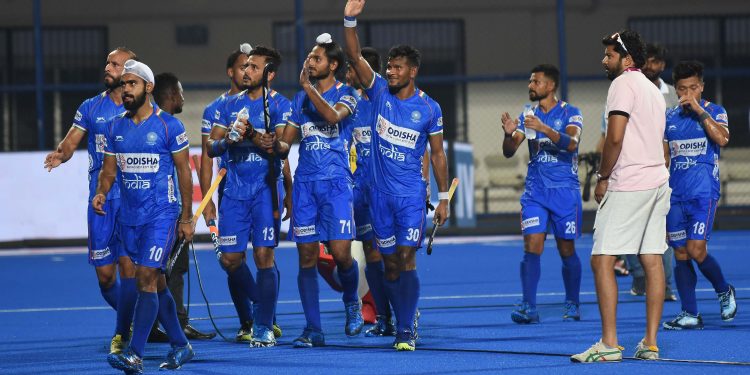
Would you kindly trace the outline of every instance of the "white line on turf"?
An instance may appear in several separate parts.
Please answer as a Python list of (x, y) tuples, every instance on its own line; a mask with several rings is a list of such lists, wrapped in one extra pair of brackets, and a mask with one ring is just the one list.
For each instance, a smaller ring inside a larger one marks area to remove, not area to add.
[[(111, 310), (110, 306), (81, 306), (79, 307), (58, 307), (36, 308), (0, 309), (0, 313), (22, 313), (45, 312), (91, 311), (96, 310)], [(464, 295), (425, 296), (419, 298), (425, 301), (445, 300), (478, 299), (505, 298), (519, 298), (523, 295), (519, 293), (509, 293), (507, 294), (486, 294)], [(555, 292), (550, 292), (546, 293), (537, 293), (538, 297), (552, 296), (565, 296), (565, 293)], [(301, 300), (280, 300), (277, 304), (300, 304)], [(209, 304), (212, 306), (232, 306), (233, 302), (217, 302)], [(340, 303), (341, 299), (321, 299), (320, 303)], [(713, 289), (707, 288), (695, 289), (699, 293), (706, 293), (708, 292), (715, 293)], [(205, 307), (204, 303), (194, 303), (189, 307)], [(595, 292), (581, 292), (580, 295), (595, 295)], [(736, 288), (735, 291), (748, 291), (750, 288)], [(630, 294), (628, 290), (618, 292), (621, 294)]]

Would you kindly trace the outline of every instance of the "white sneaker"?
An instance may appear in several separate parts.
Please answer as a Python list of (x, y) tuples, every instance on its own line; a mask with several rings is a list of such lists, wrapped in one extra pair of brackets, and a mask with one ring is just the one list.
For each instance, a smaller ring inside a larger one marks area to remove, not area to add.
[(620, 362), (622, 359), (622, 352), (624, 348), (620, 346), (613, 347), (609, 347), (600, 340), (589, 348), (589, 349), (579, 354), (574, 355), (570, 357), (571, 362), (582, 363), (605, 362)]
[(638, 359), (647, 360), (655, 360), (659, 359), (659, 348), (655, 345), (646, 346), (643, 338), (636, 347), (635, 351), (634, 358)]

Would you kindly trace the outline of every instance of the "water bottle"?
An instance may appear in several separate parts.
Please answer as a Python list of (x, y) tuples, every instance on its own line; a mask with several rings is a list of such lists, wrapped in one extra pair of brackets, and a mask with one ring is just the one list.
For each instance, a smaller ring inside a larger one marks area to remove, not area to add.
[[(530, 140), (536, 139), (536, 131), (525, 126), (524, 126), (526, 138)], [(523, 114), (524, 118), (528, 116), (534, 116), (534, 112), (533, 108), (531, 104), (526, 104), (524, 107)]]
[(238, 142), (240, 138), (239, 132), (237, 130), (237, 125), (241, 124), (241, 120), (247, 120), (249, 117), (249, 113), (246, 107), (243, 107), (237, 115), (237, 119), (232, 125), (229, 135), (229, 139), (234, 142)]

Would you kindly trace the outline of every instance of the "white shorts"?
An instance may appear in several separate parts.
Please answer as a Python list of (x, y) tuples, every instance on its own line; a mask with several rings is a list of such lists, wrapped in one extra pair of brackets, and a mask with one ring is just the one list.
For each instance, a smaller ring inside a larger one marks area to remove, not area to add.
[(594, 225), (593, 246), (592, 255), (617, 255), (662, 254), (667, 250), (666, 235), (666, 216), (670, 208), (670, 201), (671, 191), (667, 182), (657, 188), (649, 190), (629, 192), (613, 191), (608, 191), (603, 198), (598, 208)]

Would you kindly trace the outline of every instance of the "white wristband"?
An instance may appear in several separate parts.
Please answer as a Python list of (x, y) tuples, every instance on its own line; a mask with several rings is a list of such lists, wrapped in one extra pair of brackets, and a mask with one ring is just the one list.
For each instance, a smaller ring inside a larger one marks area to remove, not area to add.
[(447, 192), (439, 192), (438, 195), (439, 200), (449, 200), (449, 193)]
[(357, 26), (357, 22), (356, 18), (352, 17), (345, 17), (344, 20), (344, 27), (348, 28), (352, 28)]

